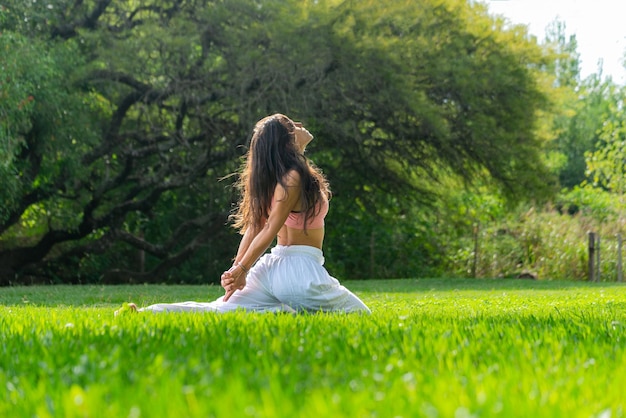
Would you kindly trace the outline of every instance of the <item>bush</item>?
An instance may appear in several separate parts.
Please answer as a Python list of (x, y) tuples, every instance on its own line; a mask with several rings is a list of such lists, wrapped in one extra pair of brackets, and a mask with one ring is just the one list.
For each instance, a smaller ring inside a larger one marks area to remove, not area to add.
[[(559, 197), (559, 206), (529, 207), (521, 208), (506, 217), (482, 223), (476, 235), (467, 232), (451, 248), (446, 258), (447, 270), (454, 276), (468, 277), (475, 268), (476, 277), (516, 277), (523, 272), (532, 272), (542, 279), (586, 280), (588, 276), (588, 254), (589, 232), (596, 232), (600, 238), (600, 280), (613, 281), (617, 276), (618, 254), (618, 235), (624, 231), (624, 221), (616, 198), (605, 191), (589, 188), (578, 188)], [(478, 251), (475, 255), (475, 238), (478, 244)], [(574, 210), (564, 210), (564, 208), (577, 208)]]

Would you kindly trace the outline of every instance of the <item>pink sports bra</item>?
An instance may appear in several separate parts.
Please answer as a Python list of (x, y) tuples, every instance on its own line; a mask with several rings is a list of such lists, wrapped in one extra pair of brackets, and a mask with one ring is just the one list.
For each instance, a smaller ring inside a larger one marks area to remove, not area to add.
[[(327, 199), (323, 198), (318, 205), (316, 212), (319, 211), (316, 215), (312, 217), (307, 220), (307, 229), (316, 229), (324, 227), (324, 219), (328, 212), (329, 208), (329, 203)], [(284, 224), (288, 227), (296, 229), (304, 230), (304, 220), (305, 212), (291, 212)]]

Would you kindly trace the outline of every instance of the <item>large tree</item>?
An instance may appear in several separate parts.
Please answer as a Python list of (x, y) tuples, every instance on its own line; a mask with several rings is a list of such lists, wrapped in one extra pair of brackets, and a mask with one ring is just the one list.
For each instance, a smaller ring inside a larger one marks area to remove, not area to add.
[[(505, 30), (502, 22), (488, 16), (483, 6), (458, 0), (429, 0), (416, 5), (403, 1), (314, 1), (72, 0), (58, 1), (51, 9), (40, 2), (27, 4), (15, 0), (2, 10), (4, 31), (34, 40), (17, 46), (10, 59), (28, 69), (28, 55), (20, 52), (39, 44), (47, 66), (59, 75), (40, 80), (37, 95), (24, 90), (29, 108), (9, 119), (2, 175), (11, 179), (11, 189), (0, 213), (0, 263), (3, 267), (0, 282), (6, 284), (28, 273), (66, 275), (68, 267), (89, 265), (106, 280), (167, 280), (171, 268), (191, 259), (200, 247), (216, 261), (212, 274), (228, 264), (224, 222), (233, 196), (219, 178), (236, 169), (252, 123), (266, 114), (281, 111), (306, 122), (318, 138), (309, 152), (332, 180), (337, 208), (332, 220), (350, 222), (349, 213), (358, 213), (365, 225), (374, 225), (373, 219), (402, 216), (402, 209), (434, 196), (438, 177), (452, 173), (470, 181), (477, 176), (491, 177), (512, 197), (544, 192), (547, 172), (541, 158), (542, 144), (535, 133), (538, 110), (547, 104), (539, 72), (547, 56), (520, 28)], [(330, 230), (327, 246), (337, 248), (350, 237)], [(60, 90), (72, 106), (43, 97)], [(32, 68), (23, 75), (16, 72), (11, 80), (39, 77)], [(147, 253), (147, 261), (137, 264), (131, 256)], [(64, 128), (40, 130), (42, 124)], [(386, 212), (381, 204), (398, 206)]]
[[(22, 52), (33, 47), (24, 41), (7, 60), (18, 70), (10, 76), (15, 80), (28, 80), (37, 89), (27, 96), (31, 100), (20, 115), (23, 120), (18, 126), (12, 119), (8, 136), (16, 143), (8, 157), (12, 166), (12, 176), (18, 183), (5, 205), (0, 231), (8, 237), (0, 254), (4, 283), (9, 282), (16, 273), (45, 271), (47, 275), (87, 258), (90, 254), (107, 252), (120, 242), (152, 256), (155, 261), (147, 268), (118, 257), (102, 266), (106, 281), (136, 280), (164, 280), (169, 268), (185, 260), (225, 223), (229, 200), (222, 189), (212, 200), (221, 200), (220, 210), (206, 210), (211, 190), (201, 190), (205, 200), (190, 207), (182, 204), (197, 192), (200, 178), (214, 179), (235, 167), (236, 145), (245, 142), (236, 115), (229, 107), (222, 86), (210, 79), (218, 76), (212, 70), (221, 56), (209, 56), (210, 45), (193, 18), (193, 10), (179, 2), (146, 3), (97, 1), (38, 11), (37, 6), (7, 10), (20, 17), (18, 22), (32, 22), (33, 29), (16, 28), (31, 35), (40, 32), (32, 41), (56, 46), (49, 51), (39, 46), (43, 67)], [(179, 205), (164, 210), (174, 213), (170, 223), (164, 223), (163, 201)], [(55, 97), (59, 91), (69, 98), (71, 109)], [(61, 48), (70, 49), (74, 56), (56, 52)]]
[(547, 28), (545, 45), (556, 53), (556, 59), (547, 65), (547, 72), (553, 75), (555, 87), (552, 97), (555, 109), (552, 127), (550, 134), (555, 136), (551, 146), (559, 177), (559, 184), (565, 188), (572, 188), (581, 184), (586, 178), (586, 167), (585, 154), (596, 149), (596, 145), (601, 142), (600, 133), (611, 114), (615, 112), (614, 104), (618, 97), (618, 88), (610, 78), (603, 78), (601, 65), (598, 69), (598, 73), (581, 80), (580, 75), (580, 60), (577, 41), (575, 35), (566, 36), (566, 27), (563, 22), (556, 20)]

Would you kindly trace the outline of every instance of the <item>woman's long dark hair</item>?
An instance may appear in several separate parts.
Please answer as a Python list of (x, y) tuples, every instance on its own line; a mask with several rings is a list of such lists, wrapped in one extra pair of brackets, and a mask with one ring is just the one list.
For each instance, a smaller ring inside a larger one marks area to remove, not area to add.
[(318, 168), (308, 161), (297, 148), (295, 142), (295, 126), (292, 120), (281, 114), (274, 114), (259, 121), (254, 129), (246, 159), (241, 171), (236, 186), (240, 189), (241, 197), (236, 211), (232, 216), (235, 226), (242, 234), (250, 227), (257, 230), (263, 227), (264, 220), (268, 218), (276, 185), (280, 184), (287, 190), (285, 183), (285, 175), (293, 169), (299, 173), (301, 185), (300, 194), (301, 212), (304, 212), (304, 221), (305, 231), (308, 220), (318, 213), (320, 199), (330, 199), (330, 190), (326, 180)]

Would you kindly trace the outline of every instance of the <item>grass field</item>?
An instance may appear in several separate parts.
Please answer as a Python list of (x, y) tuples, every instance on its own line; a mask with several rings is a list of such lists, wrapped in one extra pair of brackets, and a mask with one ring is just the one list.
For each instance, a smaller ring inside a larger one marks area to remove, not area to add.
[(214, 299), (222, 292), (215, 286), (73, 286), (0, 288), (0, 417), (474, 417), (624, 417), (626, 404), (626, 285), (508, 280), (399, 280), (349, 282), (348, 286), (372, 308), (372, 316), (329, 314), (302, 315), (272, 314), (137, 314), (114, 318), (112, 311), (130, 299), (143, 305), (155, 302)]

